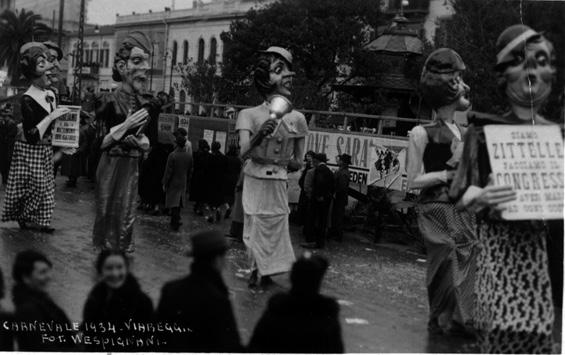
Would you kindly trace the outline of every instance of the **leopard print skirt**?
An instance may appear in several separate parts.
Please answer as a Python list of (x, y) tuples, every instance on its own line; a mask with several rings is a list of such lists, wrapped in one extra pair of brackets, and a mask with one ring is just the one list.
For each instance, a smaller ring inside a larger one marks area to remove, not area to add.
[(482, 221), (479, 227), (479, 237), (481, 248), (478, 259), (475, 289), (476, 295), (475, 324), (479, 331), (482, 353), (552, 353), (552, 329), (554, 322), (554, 311), (548, 267), (548, 259), (546, 247), (546, 231), (541, 223), (528, 222)]

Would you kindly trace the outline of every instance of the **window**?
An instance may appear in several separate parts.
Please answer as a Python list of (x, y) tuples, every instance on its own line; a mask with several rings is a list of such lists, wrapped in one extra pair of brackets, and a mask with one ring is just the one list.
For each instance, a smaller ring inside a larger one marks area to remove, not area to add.
[(188, 63), (189, 45), (187, 40), (184, 40), (183, 45), (183, 64), (187, 64)]
[(104, 41), (102, 45), (103, 48), (102, 53), (103, 55), (101, 61), (103, 61), (103, 65), (101, 62), (101, 66), (102, 64), (104, 68), (108, 68), (109, 66), (109, 51), (110, 51), (108, 42)]
[(204, 48), (205, 44), (204, 39), (200, 38), (199, 40), (198, 49), (198, 62), (201, 63), (204, 61)]
[(217, 45), (217, 41), (215, 37), (212, 37), (210, 44), (210, 48), (209, 61), (210, 64), (215, 65), (216, 63)]
[(186, 94), (184, 90), (181, 90), (180, 92), (180, 96), (179, 100), (181, 103), (179, 108), (181, 112), (181, 114), (184, 114), (185, 110), (185, 106), (184, 102), (186, 101)]
[(172, 65), (175, 65), (177, 62), (177, 56), (178, 46), (177, 41), (173, 41), (172, 58)]
[(94, 42), (92, 45), (92, 49), (91, 60), (92, 62), (96, 62), (100, 63), (101, 62), (101, 58), (99, 55), (99, 47), (98, 43)]

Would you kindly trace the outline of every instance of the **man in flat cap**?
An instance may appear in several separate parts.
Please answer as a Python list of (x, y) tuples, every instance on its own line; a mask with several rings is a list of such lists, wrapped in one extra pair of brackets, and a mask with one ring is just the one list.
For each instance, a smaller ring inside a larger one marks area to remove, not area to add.
[(304, 153), (305, 138), (308, 131), (304, 115), (293, 110), (278, 120), (270, 118), (269, 99), (273, 94), (287, 97), (291, 95), (293, 73), (291, 69), (293, 56), (286, 49), (279, 47), (271, 47), (260, 52), (254, 70), (254, 82), (257, 89), (264, 99), (264, 103), (255, 107), (243, 110), (239, 113), (236, 125), (240, 140), (241, 153), (244, 160), (242, 202), (244, 213), (243, 239), (251, 258), (252, 274), (248, 284), (252, 287), (265, 285), (271, 281), (269, 275), (288, 272), (295, 258), (290, 239), (288, 217), (290, 212), (288, 204), (287, 185), (287, 171), (296, 171), (300, 169)]
[(334, 238), (338, 241), (342, 241), (343, 237), (343, 221), (348, 200), (348, 193), (350, 178), (349, 166), (351, 163), (351, 155), (344, 153), (337, 157), (338, 170), (334, 173), (335, 187), (335, 194), (332, 208), (332, 212), (330, 236)]
[(150, 148), (150, 138), (156, 135), (157, 120), (160, 107), (154, 107), (146, 104), (147, 73), (150, 68), (148, 59), (151, 47), (150, 41), (144, 33), (135, 31), (127, 35), (116, 52), (113, 69), (113, 80), (120, 83), (117, 89), (98, 98), (95, 105), (97, 122), (105, 133), (101, 146), (102, 153), (98, 166), (96, 177), (96, 216), (93, 234), (93, 242), (96, 248), (111, 248), (134, 252), (133, 227), (135, 220), (135, 205), (138, 189), (138, 161), (143, 152)]
[(157, 313), (160, 321), (172, 323), (191, 330), (184, 333), (168, 334), (166, 339), (167, 345), (166, 351), (179, 352), (242, 352), (241, 345), (237, 326), (227, 288), (222, 277), (222, 272), (225, 267), (225, 255), (228, 249), (227, 243), (223, 234), (215, 230), (206, 230), (195, 233), (191, 238), (192, 247), (188, 255), (192, 257), (191, 274), (184, 278), (169, 282), (163, 287)]

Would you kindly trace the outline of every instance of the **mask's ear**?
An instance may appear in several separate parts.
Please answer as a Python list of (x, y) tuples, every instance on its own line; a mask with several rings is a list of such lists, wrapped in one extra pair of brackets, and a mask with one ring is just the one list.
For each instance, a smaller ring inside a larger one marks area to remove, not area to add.
[(121, 78), (122, 76), (123, 78), (126, 73), (127, 69), (127, 64), (124, 60), (120, 60), (115, 64), (116, 68), (120, 74)]

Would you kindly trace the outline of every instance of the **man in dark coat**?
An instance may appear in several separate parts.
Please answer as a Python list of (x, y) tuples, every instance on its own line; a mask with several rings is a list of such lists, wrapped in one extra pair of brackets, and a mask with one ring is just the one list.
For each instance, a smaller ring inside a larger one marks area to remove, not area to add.
[[(51, 298), (46, 291), (48, 285), (51, 279), (51, 272), (52, 264), (43, 254), (30, 250), (18, 253), (13, 268), (13, 276), (15, 283), (12, 293), (15, 310), (15, 321), (21, 324), (28, 324), (36, 322), (45, 326), (38, 325), (36, 331), (17, 331), (17, 341), (20, 351), (69, 351), (73, 349), (72, 332), (72, 327), (68, 318), (65, 313)], [(47, 324), (53, 324), (53, 327), (48, 327)]]
[(228, 182), (227, 179), (227, 168), (228, 168), (226, 156), (220, 151), (222, 145), (218, 142), (214, 141), (211, 146), (211, 151), (209, 166), (209, 172), (208, 177), (211, 188), (207, 196), (208, 205), (210, 206), (210, 213), (207, 217), (208, 222), (212, 223), (217, 220), (220, 220), (223, 216), (222, 209), (225, 204), (225, 188)]
[(163, 287), (157, 313), (160, 320), (164, 322), (174, 323), (184, 328), (189, 328), (192, 332), (168, 334), (166, 341), (168, 346), (167, 351), (180, 352), (238, 352), (242, 350), (238, 331), (227, 287), (224, 282), (221, 273), (225, 266), (225, 254), (228, 248), (224, 236), (218, 231), (211, 230), (196, 233), (192, 238), (192, 251), (188, 254), (194, 257), (190, 275), (182, 279), (170, 282)]
[(15, 140), (18, 132), (17, 125), (13, 118), (12, 108), (3, 108), (0, 112), (0, 174), (2, 177), (2, 185), (6, 186)]
[[(14, 342), (13, 333), (11, 330), (7, 330), (4, 326), (0, 326), (0, 352), (5, 351), (14, 351)], [(4, 322), (9, 322), (13, 321), (13, 315), (6, 312), (2, 309), (2, 305), (0, 302), (0, 325), (4, 325)], [(0, 301), (4, 298), (5, 294), (5, 287), (3, 275), (1, 268), (0, 271)]]
[(329, 211), (334, 192), (334, 178), (333, 174), (326, 164), (327, 158), (325, 153), (315, 153), (313, 157), (314, 170), (312, 196), (310, 206), (314, 224), (314, 230), (313, 237), (309, 232), (306, 236), (308, 242), (301, 245), (306, 248), (323, 248), (325, 244), (328, 224)]
[(335, 183), (335, 194), (332, 212), (332, 217), (331, 221), (332, 225), (330, 235), (338, 241), (342, 241), (343, 237), (343, 222), (345, 211), (348, 201), (348, 191), (350, 179), (350, 174), (348, 168), (351, 162), (351, 156), (347, 154), (343, 154), (338, 157), (338, 170), (334, 173)]
[(276, 294), (270, 299), (266, 310), (256, 327), (248, 347), (249, 352), (274, 353), (344, 353), (339, 316), (339, 304), (333, 299), (319, 294), (320, 285), (329, 263), (322, 257), (307, 253), (292, 266), (291, 279), (292, 286), (290, 292)]
[(183, 128), (179, 128), (175, 133), (176, 147), (174, 151), (169, 154), (165, 171), (162, 182), (165, 193), (165, 208), (171, 211), (171, 228), (176, 231), (182, 224), (180, 221), (180, 209), (186, 204), (185, 195), (187, 188), (187, 182), (191, 172), (193, 159), (192, 152), (186, 149), (187, 139), (187, 131)]
[(194, 212), (199, 215), (203, 215), (208, 208), (206, 203), (207, 195), (210, 190), (209, 174), (210, 154), (210, 147), (207, 141), (201, 138), (198, 143), (198, 150), (193, 155), (194, 161), (193, 172), (190, 187), (190, 200), (195, 202), (194, 207)]

